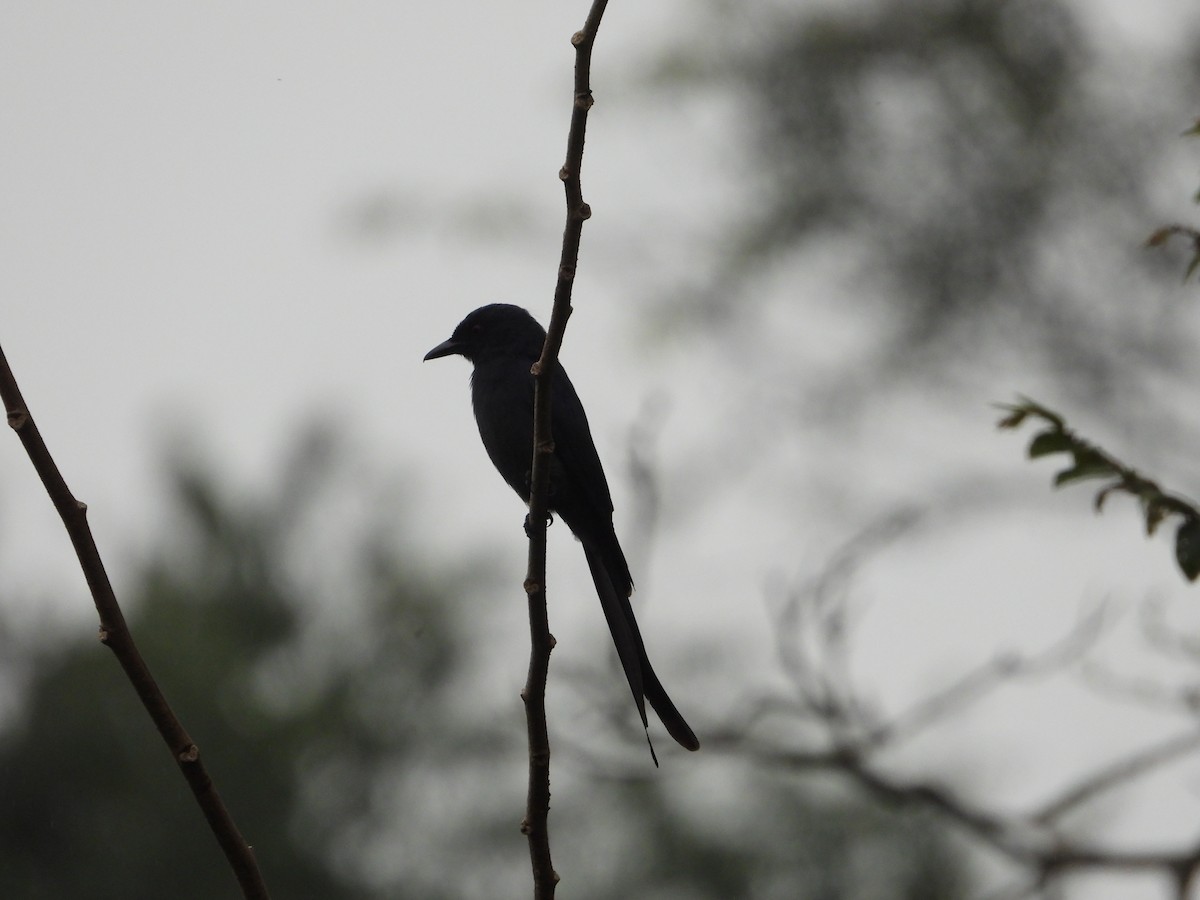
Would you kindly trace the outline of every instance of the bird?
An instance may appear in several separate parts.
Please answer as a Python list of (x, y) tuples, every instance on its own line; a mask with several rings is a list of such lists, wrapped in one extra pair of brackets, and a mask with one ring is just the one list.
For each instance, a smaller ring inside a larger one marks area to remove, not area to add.
[[(562, 364), (555, 367), (551, 392), (551, 430), (553, 439), (548, 506), (568, 527), (581, 544), (615, 647), (649, 742), (648, 702), (672, 738), (689, 751), (699, 750), (699, 741), (668, 695), (650, 664), (630, 600), (634, 581), (614, 528), (611, 494), (583, 406)], [(530, 368), (540, 358), (547, 332), (526, 309), (512, 304), (494, 303), (473, 310), (454, 329), (451, 337), (425, 354), (425, 361), (458, 354), (474, 365), (470, 381), (473, 412), (485, 450), (500, 475), (528, 506), (533, 452), (534, 400), (535, 380)], [(651, 743), (651, 757), (658, 763)]]

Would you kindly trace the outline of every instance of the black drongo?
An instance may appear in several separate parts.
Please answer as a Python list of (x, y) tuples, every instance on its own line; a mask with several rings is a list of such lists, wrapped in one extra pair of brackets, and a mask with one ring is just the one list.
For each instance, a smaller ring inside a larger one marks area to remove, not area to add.
[[(613, 527), (613, 506), (607, 481), (592, 438), (585, 411), (566, 372), (559, 365), (552, 386), (551, 428), (554, 448), (550, 478), (549, 506), (580, 540), (607, 622), (644, 726), (648, 728), (644, 702), (648, 701), (672, 737), (687, 750), (698, 750), (698, 740), (668, 696), (650, 664), (629, 600), (634, 583)], [(525, 309), (509, 304), (491, 304), (471, 312), (455, 329), (451, 337), (424, 356), (425, 360), (459, 354), (474, 364), (471, 387), (474, 414), (485, 449), (504, 480), (528, 503), (533, 446), (534, 381), (530, 368), (540, 356), (547, 333)]]

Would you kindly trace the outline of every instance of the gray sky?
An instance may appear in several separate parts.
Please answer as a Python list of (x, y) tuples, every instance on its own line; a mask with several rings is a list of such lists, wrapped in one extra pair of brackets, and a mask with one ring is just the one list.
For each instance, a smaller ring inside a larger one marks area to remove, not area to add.
[[(520, 303), (546, 319), (564, 208), (556, 175), (565, 147), (573, 53), (567, 39), (582, 21), (584, 4), (358, 3), (297, 8), (285, 3), (99, 4), (44, 2), (0, 9), (0, 104), (5, 121), (0, 163), (0, 339), (51, 450), (76, 494), (91, 505), (91, 521), (120, 590), (124, 566), (154, 537), (162, 434), (173, 428), (199, 441), (232, 478), (252, 485), (277, 461), (295, 425), (315, 414), (343, 426), (372, 464), (415, 479), (430, 553), (452, 557), (462, 543), (509, 547), (516, 586), (524, 563), (519, 506), (485, 461), (470, 418), (466, 365), (457, 359), (423, 366), (419, 360), (471, 308), (494, 299)], [(629, 339), (637, 314), (624, 291), (646, 276), (623, 265), (655, 266), (657, 249), (632, 246), (643, 223), (700, 218), (729, 193), (719, 110), (648, 111), (630, 89), (629, 65), (673, 28), (687, 4), (613, 4), (597, 44), (584, 190), (597, 215), (585, 227), (575, 310), (564, 351), (614, 482), (619, 529), (629, 486), (618, 472), (627, 432), (643, 403), (673, 384), (660, 449), (668, 501), (682, 509), (638, 586), (651, 604), (642, 617), (655, 657), (685, 656), (689, 644), (724, 647), (729, 672), (770, 672), (770, 615), (763, 591), (773, 578), (814, 570), (851, 533), (825, 511), (776, 495), (778, 470), (828, 465), (831, 451), (861, 462), (885, 499), (912, 502), (908, 471), (876, 467), (880, 447), (930, 466), (960, 462), (1009, 475), (1015, 495), (1041, 505), (949, 540), (936, 526), (870, 565), (863, 582), (870, 609), (856, 670), (886, 702), (898, 705), (1011, 643), (1037, 647), (1072, 621), (1081, 601), (1100, 597), (1185, 596), (1164, 540), (1143, 542), (1126, 505), (1092, 520), (1085, 494), (1049, 494), (1049, 468), (1022, 463), (1023, 438), (995, 435), (987, 403), (1036, 386), (998, 380), (972, 410), (911, 433), (901, 411), (863, 431), (861, 445), (830, 449), (818, 436), (753, 447), (761, 462), (699, 507), (689, 499), (698, 487), (669, 474), (712, 434), (711, 411), (727, 399), (701, 344), (682, 353)], [(1005, 699), (936, 749), (968, 780), (976, 768), (998, 796), (1034, 792), (1140, 731), (1088, 710), (1085, 726), (1054, 730), (1056, 699), (1041, 706)], [(89, 622), (94, 617), (66, 539), (16, 439), (0, 440), (0, 602), (36, 591), (47, 604), (33, 615)], [(387, 239), (363, 241), (352, 232), (353, 213), (376, 194), (390, 197), (407, 216)], [(1137, 41), (1156, 42), (1174, 4), (1138, 4), (1145, 17), (1110, 20)], [(556, 533), (550, 585), (586, 584), (586, 573), (565, 535)], [(518, 240), (488, 241), (488, 217), (516, 209), (526, 219)], [(559, 637), (593, 633), (600, 617), (575, 615), (555, 606)], [(685, 709), (703, 707), (710, 684), (672, 691)], [(1174, 781), (1163, 789), (1194, 813), (1194, 772), (1183, 793)], [(469, 516), (454, 516), (468, 491), (485, 499)], [(1147, 829), (1163, 817), (1145, 813), (1118, 828)], [(949, 446), (926, 446), (938, 427), (951, 437)]]
[[(52, 3), (8, 8), (0, 37), (1, 97), (7, 122), (3, 161), (3, 326), (5, 350), (70, 483), (94, 507), (94, 524), (137, 533), (152, 486), (155, 440), (165, 423), (182, 422), (243, 478), (273, 462), (296, 421), (319, 410), (367, 439), (382, 459), (411, 460), (442, 451), (468, 429), (465, 415), (453, 436), (420, 425), (447, 408), (463, 409), (465, 371), (421, 368), (420, 355), (474, 305), (501, 297), (537, 307), (553, 274), (561, 190), (555, 178), (565, 142), (573, 18), (559, 3), (515, 11), (450, 3), (429, 8), (383, 3), (314, 7), (301, 17), (287, 4), (215, 4), (196, 11), (146, 4), (100, 7)], [(515, 253), (484, 249), (455, 234), (445, 212), (515, 196), (550, 215), (541, 246)], [(376, 245), (355, 240), (346, 222), (355, 204), (383, 191), (427, 210), (400, 238)], [(614, 14), (604, 39), (628, 44), (638, 19)]]

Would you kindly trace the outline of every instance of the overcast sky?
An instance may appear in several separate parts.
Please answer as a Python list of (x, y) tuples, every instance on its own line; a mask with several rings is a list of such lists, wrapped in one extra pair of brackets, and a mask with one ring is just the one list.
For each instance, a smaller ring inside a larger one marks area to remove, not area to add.
[[(45, 438), (74, 492), (89, 504), (92, 525), (120, 589), (125, 567), (155, 536), (163, 436), (174, 431), (198, 442), (230, 478), (251, 485), (268, 474), (298, 424), (317, 416), (345, 431), (372, 465), (413, 481), (431, 553), (451, 558), (461, 544), (516, 548), (511, 574), (523, 570), (519, 505), (487, 465), (470, 416), (465, 362), (455, 359), (422, 365), (421, 358), (472, 307), (498, 299), (528, 306), (544, 321), (549, 308), (564, 212), (559, 181), (571, 98), (572, 32), (581, 24), (585, 5), (546, 1), (520, 4), (362, 2), (297, 6), (283, 3), (8, 3), (0, 13), (0, 340)], [(652, 353), (636, 339), (623, 258), (654, 266), (654, 248), (626, 255), (636, 221), (702, 216), (725, 196), (719, 113), (660, 110), (651, 118), (631, 87), (632, 68), (686, 12), (687, 3), (611, 4), (597, 44), (584, 191), (596, 214), (587, 225), (564, 356), (587, 407), (622, 515), (629, 484), (618, 472), (629, 428), (646, 401), (669, 395), (660, 462), (666, 467), (707, 429), (722, 387), (703, 366), (703, 354)], [(895, 703), (1013, 639), (1034, 643), (1070, 623), (1082, 600), (1156, 590), (1169, 598), (1185, 593), (1164, 542), (1142, 542), (1128, 507), (1092, 520), (1086, 496), (1049, 495), (1048, 473), (1021, 462), (1022, 439), (995, 436), (987, 403), (1031, 386), (1015, 384), (980, 400), (968, 435), (954, 422), (952, 451), (993, 470), (1010, 469), (1016, 495), (1045, 499), (1043, 518), (998, 519), (960, 541), (914, 542), (871, 568), (864, 593), (873, 603), (861, 673)], [(774, 513), (769, 466), (717, 501), (665, 538), (640, 589), (654, 599), (644, 618), (650, 646), (669, 659), (691, 640), (770, 660), (766, 593), (770, 579), (813, 570), (849, 535), (803, 507), (784, 528)], [(69, 620), (94, 618), (66, 538), (16, 439), (0, 442), (0, 604), (34, 591)], [(1015, 701), (957, 744), (963, 768), (981, 758), (1003, 790), (1038, 788), (1018, 754), (1031, 709)], [(1046, 771), (1079, 765), (1097, 734), (1115, 740), (1129, 728), (1099, 724), (1083, 739), (1038, 749)], [(1106, 20), (1138, 41), (1160, 41), (1173, 3), (1137, 5), (1144, 15)], [(587, 576), (564, 534), (555, 536), (560, 580)], [(758, 450), (781, 465), (812, 464), (813, 448), (789, 445)], [(904, 472), (873, 473), (897, 504), (906, 501)], [(384, 209), (391, 227), (366, 238), (357, 226), (372, 208)], [(906, 408), (889, 421), (893, 451), (917, 439), (903, 425)], [(503, 240), (493, 240), (496, 219), (521, 225)], [(467, 515), (456, 515), (468, 493), (481, 497)], [(685, 710), (703, 702), (674, 687)]]

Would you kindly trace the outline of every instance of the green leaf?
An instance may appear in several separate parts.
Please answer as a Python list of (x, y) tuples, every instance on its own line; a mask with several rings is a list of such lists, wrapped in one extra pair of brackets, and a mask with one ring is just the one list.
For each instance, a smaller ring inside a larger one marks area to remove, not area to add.
[(1066, 433), (1053, 429), (1047, 429), (1037, 434), (1030, 443), (1028, 450), (1029, 458), (1034, 459), (1056, 453), (1073, 451), (1074, 443)]
[(1187, 268), (1183, 278), (1184, 282), (1186, 282), (1196, 270), (1199, 265), (1200, 267), (1200, 252), (1194, 255)]
[(1075, 464), (1070, 468), (1059, 472), (1053, 480), (1056, 487), (1066, 484), (1091, 478), (1109, 477), (1116, 474), (1110, 464), (1093, 452), (1086, 450), (1076, 450), (1075, 455)]
[(1124, 489), (1124, 481), (1118, 480), (1102, 488), (1097, 494), (1094, 500), (1094, 510), (1098, 513), (1102, 512), (1103, 507), (1109, 495), (1116, 491), (1120, 491)]
[(1189, 517), (1182, 523), (1177, 531), (1175, 549), (1176, 559), (1185, 577), (1190, 581), (1195, 581), (1200, 575), (1200, 519)]
[(1174, 232), (1171, 227), (1167, 226), (1156, 229), (1147, 239), (1145, 243), (1145, 247), (1159, 247), (1166, 243), (1166, 242)]
[(1008, 414), (997, 423), (997, 427), (1001, 429), (1014, 429), (1020, 426), (1028, 414), (1028, 411), (1016, 406), (997, 404), (1000, 408), (1008, 411)]
[(1169, 511), (1161, 496), (1156, 496), (1148, 499), (1143, 498), (1143, 502), (1146, 520), (1146, 530), (1148, 537), (1153, 535)]
[(1043, 419), (1060, 431), (1065, 430), (1065, 423), (1061, 416), (1029, 398), (1018, 394), (1018, 404), (994, 404), (1000, 408), (1010, 413), (997, 423), (999, 428), (1006, 429), (1016, 428), (1023, 423), (1026, 418), (1031, 416)]
[(1021, 395), (1021, 407), (1029, 414), (1037, 416), (1045, 420), (1060, 431), (1065, 430), (1065, 420), (1055, 412), (1031, 399)]

